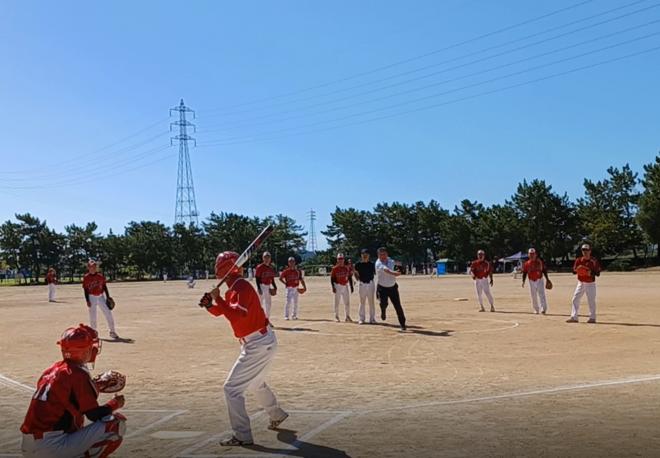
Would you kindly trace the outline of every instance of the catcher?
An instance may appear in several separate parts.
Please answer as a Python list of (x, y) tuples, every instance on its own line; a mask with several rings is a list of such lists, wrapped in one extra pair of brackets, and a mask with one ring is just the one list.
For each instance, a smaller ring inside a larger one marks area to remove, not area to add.
[(277, 275), (277, 273), (271, 262), (271, 254), (267, 251), (262, 254), (263, 262), (256, 267), (255, 276), (255, 280), (261, 299), (261, 304), (268, 319), (270, 316), (270, 311), (272, 303), (272, 296), (277, 295), (277, 286), (274, 279)]
[[(535, 314), (546, 314), (548, 307), (544, 289), (552, 289), (552, 283), (549, 279), (546, 266), (543, 260), (539, 258), (535, 249), (531, 247), (528, 251), (529, 259), (523, 264), (522, 273), (522, 287), (524, 288), (527, 277), (529, 277), (529, 283), (533, 309)], [(546, 283), (543, 282), (543, 277), (545, 277)]]
[(236, 252), (227, 251), (218, 255), (215, 266), (215, 272), (218, 279), (225, 279), (228, 288), (222, 298), (218, 286), (203, 296), (199, 305), (215, 316), (224, 315), (230, 323), (236, 336), (241, 344), (241, 351), (224, 384), (224, 390), (233, 436), (219, 443), (223, 446), (240, 446), (253, 444), (250, 421), (245, 404), (245, 391), (254, 390), (258, 402), (270, 417), (269, 429), (276, 429), (289, 415), (279, 407), (275, 396), (265, 381), (273, 361), (277, 347), (277, 339), (261, 306), (258, 295), (250, 283), (243, 278), (244, 269), (235, 265), (239, 256)]
[[(92, 379), (86, 366), (89, 363), (93, 364), (101, 348), (97, 332), (90, 327), (81, 324), (65, 331), (59, 341), (63, 358), (44, 371), (37, 383), (37, 388), (30, 403), (24, 422), (20, 429), (23, 434), (21, 449), (24, 457), (52, 457), (57, 458), (84, 457), (108, 457), (120, 446), (125, 430), (125, 417), (115, 411), (124, 406), (125, 400), (123, 395), (116, 395), (104, 405), (99, 405), (97, 399), (99, 392), (114, 393), (120, 391), (125, 385), (125, 377), (117, 372), (109, 372)], [(85, 417), (92, 423), (83, 426)]]
[(280, 281), (285, 285), (287, 292), (286, 296), (285, 315), (285, 320), (289, 320), (289, 311), (292, 311), (291, 319), (296, 320), (298, 319), (298, 303), (299, 295), (306, 293), (306, 284), (302, 272), (296, 267), (296, 261), (294, 257), (288, 257), (288, 267), (281, 272), (280, 277)]

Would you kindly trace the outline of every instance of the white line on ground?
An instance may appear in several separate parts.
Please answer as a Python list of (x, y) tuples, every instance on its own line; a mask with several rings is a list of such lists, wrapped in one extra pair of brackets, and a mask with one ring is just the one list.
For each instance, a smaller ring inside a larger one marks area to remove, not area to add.
[(125, 439), (129, 439), (136, 436), (142, 435), (144, 432), (156, 427), (163, 423), (168, 421), (175, 417), (183, 414), (189, 412), (186, 410), (177, 410), (163, 417), (158, 420), (144, 426), (144, 427), (134, 430), (130, 433), (125, 436)]
[(651, 376), (625, 379), (573, 385), (521, 392), (508, 393), (504, 394), (480, 397), (444, 401), (440, 401), (404, 406), (356, 411), (355, 413), (359, 415), (392, 411), (413, 410), (411, 409), (437, 406), (485, 402), (523, 397), (554, 394), (564, 392), (585, 390), (604, 387), (660, 381), (660, 375), (653, 375)]
[(0, 384), (12, 388), (22, 391), (30, 392), (31, 394), (36, 388), (19, 382), (0, 374)]

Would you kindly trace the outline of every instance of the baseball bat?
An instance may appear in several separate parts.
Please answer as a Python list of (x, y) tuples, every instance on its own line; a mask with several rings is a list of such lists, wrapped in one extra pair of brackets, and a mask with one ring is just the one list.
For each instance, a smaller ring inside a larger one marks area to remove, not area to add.
[[(273, 226), (269, 224), (266, 228), (264, 228), (261, 232), (250, 244), (245, 250), (238, 258), (228, 273), (235, 268), (243, 266), (247, 262), (251, 256), (263, 243), (272, 233), (274, 229)], [(221, 279), (217, 285), (217, 287), (221, 286), (226, 279), (227, 275), (226, 273), (225, 276)]]

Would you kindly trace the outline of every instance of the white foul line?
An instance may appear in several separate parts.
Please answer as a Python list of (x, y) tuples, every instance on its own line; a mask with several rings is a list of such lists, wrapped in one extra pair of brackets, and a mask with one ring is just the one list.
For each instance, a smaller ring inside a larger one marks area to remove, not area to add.
[(175, 417), (183, 414), (189, 412), (186, 410), (177, 410), (163, 417), (158, 420), (151, 423), (143, 427), (133, 431), (125, 436), (125, 439), (129, 439), (135, 436), (141, 435), (144, 432), (170, 420)]
[(660, 380), (660, 375), (654, 375), (645, 377), (590, 383), (566, 386), (521, 392), (507, 393), (505, 394), (463, 399), (431, 402), (427, 403), (412, 405), (379, 409), (363, 410), (355, 413), (359, 415), (392, 411), (410, 410), (419, 408), (448, 405), (465, 404), (469, 403), (495, 401), (496, 400), (552, 394), (570, 391), (576, 391), (597, 388), (630, 384), (635, 384), (656, 381)]
[(7, 387), (17, 389), (21, 391), (24, 391), (32, 393), (36, 388), (19, 382), (9, 378), (1, 374), (0, 375), (0, 384), (1, 384)]

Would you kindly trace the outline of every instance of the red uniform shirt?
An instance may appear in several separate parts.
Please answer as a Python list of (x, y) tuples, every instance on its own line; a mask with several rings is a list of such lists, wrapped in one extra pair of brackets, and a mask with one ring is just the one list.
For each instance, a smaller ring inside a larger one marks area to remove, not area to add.
[(471, 269), (472, 275), (474, 275), (477, 279), (481, 279), (485, 278), (489, 276), (491, 272), (491, 267), (489, 262), (485, 260), (480, 260), (476, 259), (471, 264)]
[(88, 273), (84, 275), (83, 282), (83, 289), (90, 294), (95, 296), (99, 296), (103, 294), (106, 283), (105, 277), (98, 272), (94, 274)]
[(273, 284), (274, 278), (276, 277), (277, 273), (272, 265), (267, 265), (261, 262), (256, 268), (255, 276), (260, 279), (259, 282), (264, 285), (269, 285)]
[(543, 273), (546, 269), (543, 261), (538, 258), (534, 260), (528, 259), (523, 265), (523, 272), (527, 273), (529, 280), (534, 281), (541, 279), (543, 275)]
[(600, 273), (601, 267), (597, 259), (592, 257), (588, 260), (583, 257), (578, 257), (575, 261), (573, 268), (573, 270), (577, 275), (580, 282), (588, 283), (595, 282), (596, 274)]
[(38, 380), (37, 387), (30, 404), (24, 422), (21, 427), (22, 433), (36, 433), (61, 430), (67, 433), (75, 432), (83, 426), (84, 420), (83, 414), (99, 406), (97, 400), (98, 392), (87, 370), (78, 364), (66, 360), (57, 362), (45, 371)]
[(344, 265), (335, 265), (332, 269), (331, 276), (335, 283), (342, 285), (347, 285), (351, 274), (351, 270), (348, 266)]
[(296, 268), (292, 268), (288, 267), (284, 269), (280, 275), (280, 278), (284, 280), (287, 288), (296, 288), (299, 286), (301, 277), (302, 277), (300, 271)]
[(56, 282), (56, 274), (55, 274), (51, 272), (46, 275), (46, 283), (49, 284), (55, 284)]
[(250, 283), (243, 279), (237, 279), (225, 293), (225, 298), (218, 298), (215, 305), (208, 308), (208, 311), (215, 316), (223, 315), (228, 319), (237, 338), (241, 338), (260, 330), (267, 326), (268, 321), (262, 308), (259, 297), (257, 293)]

